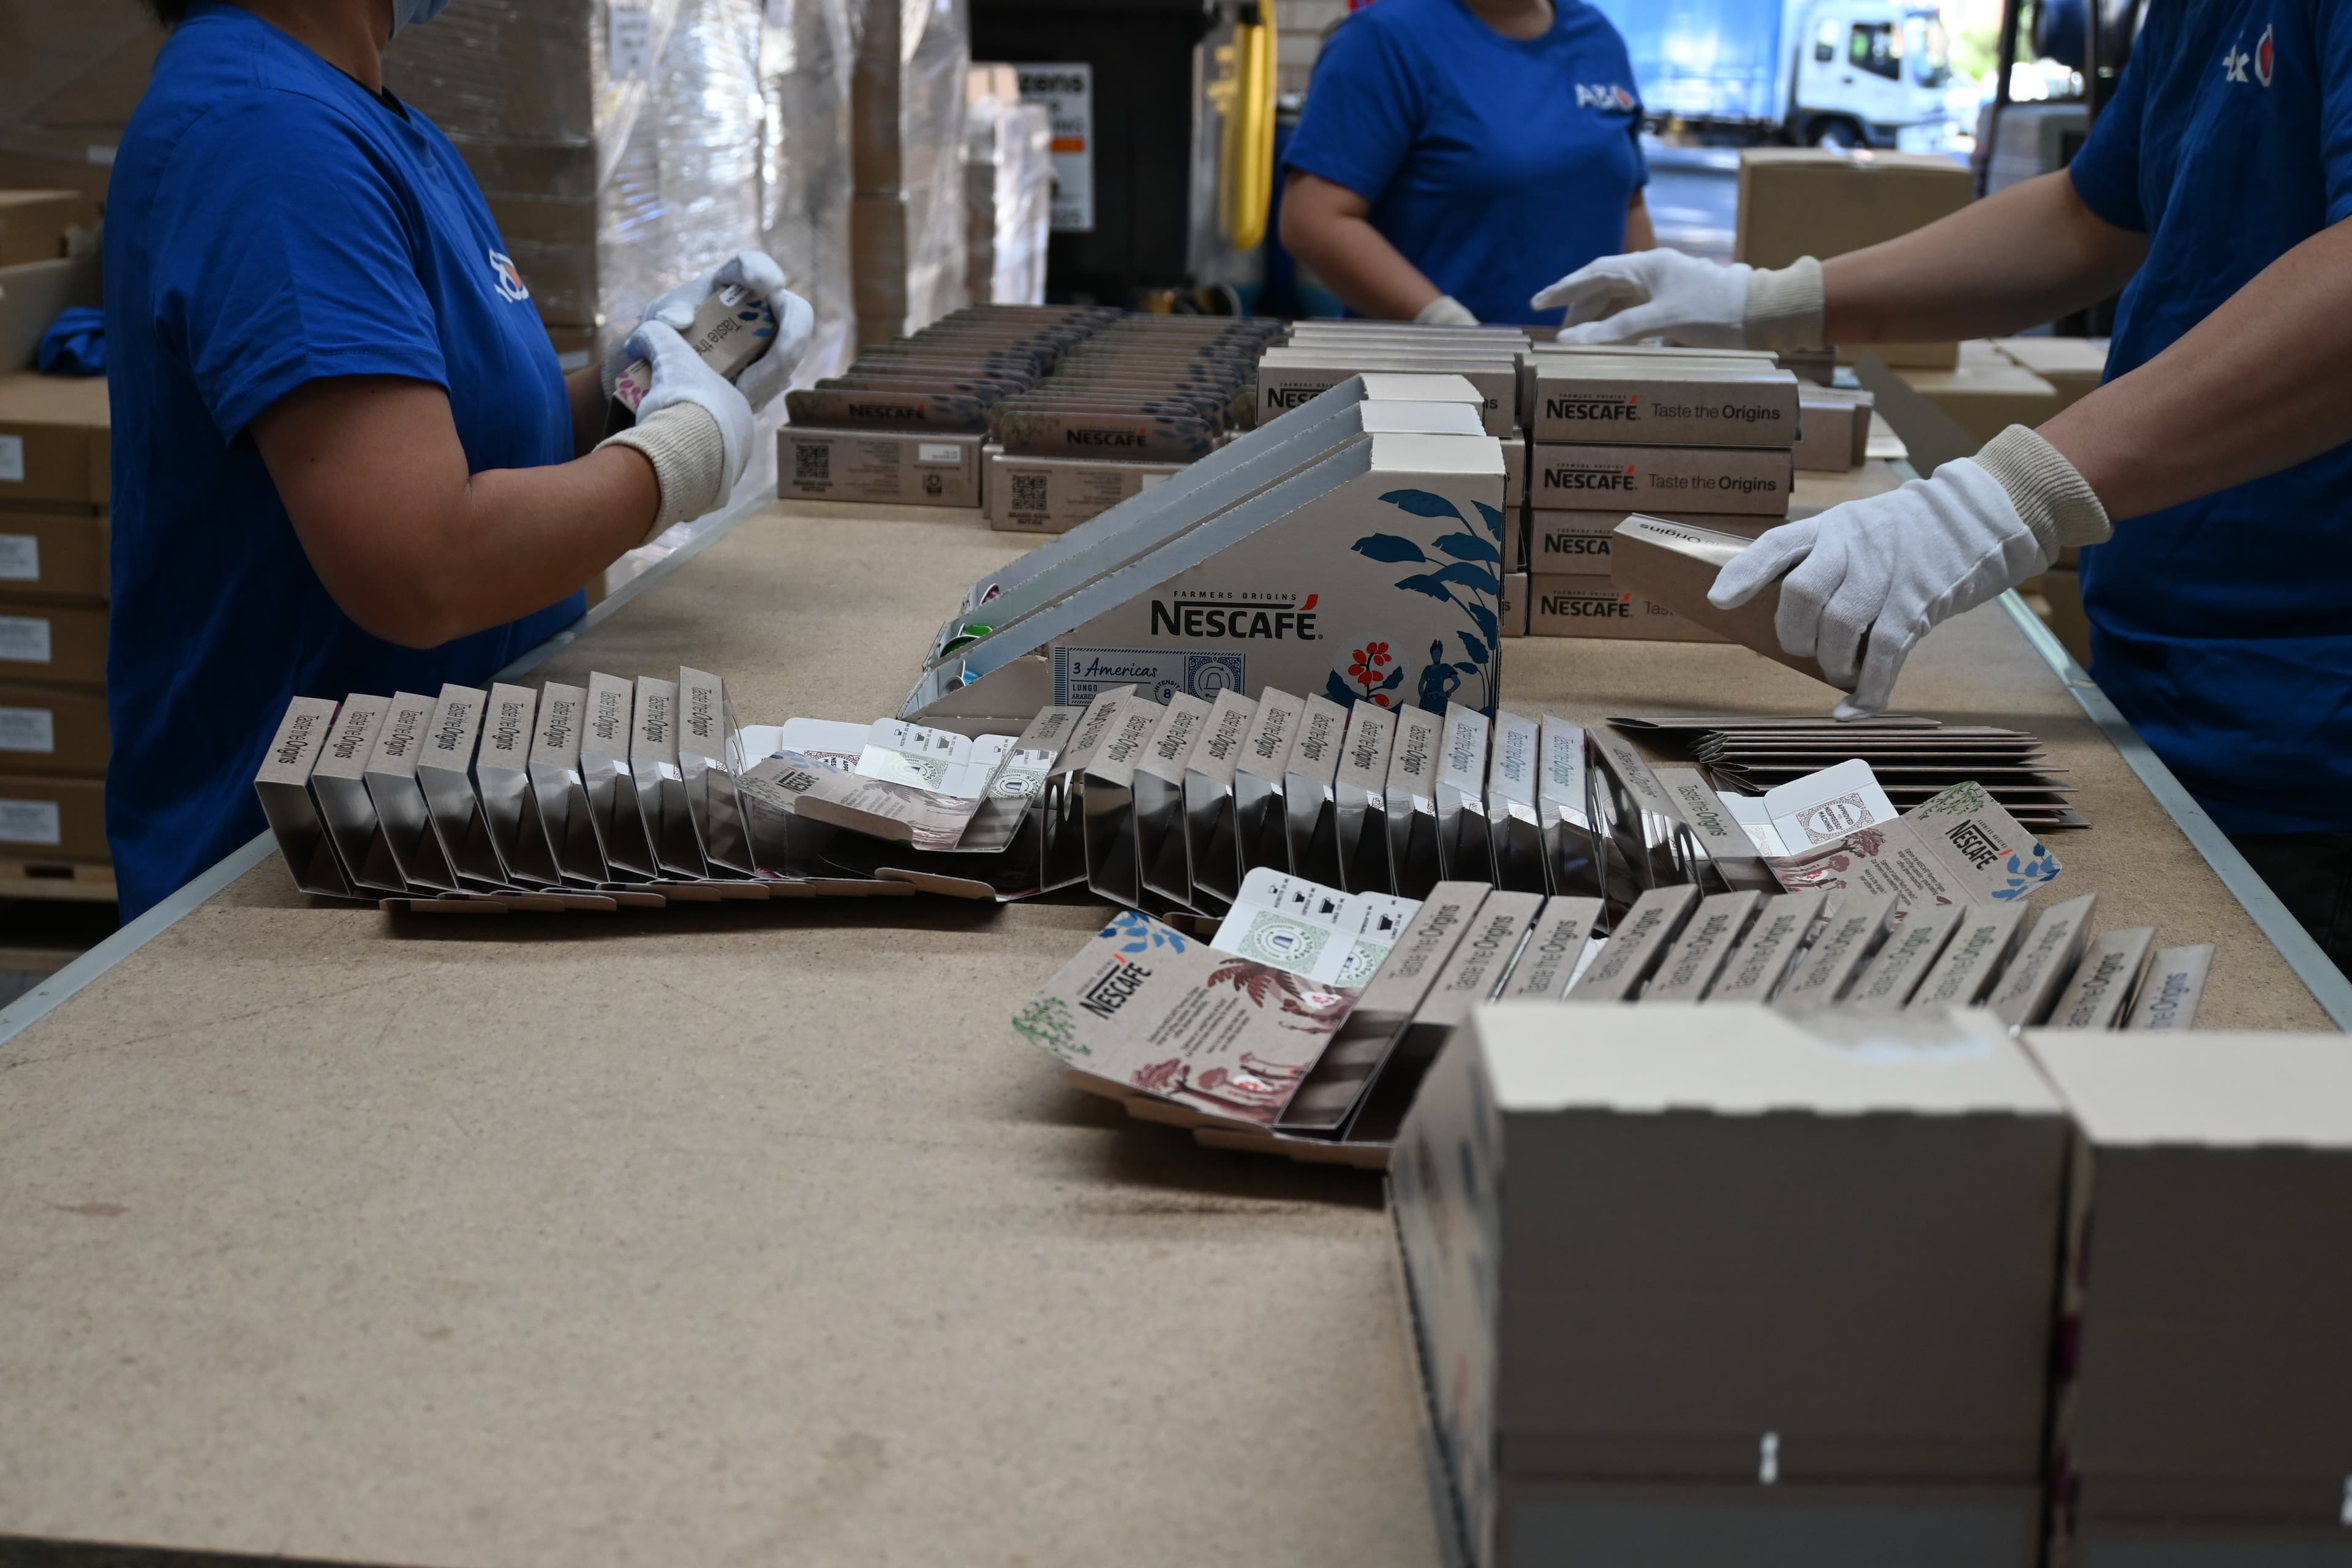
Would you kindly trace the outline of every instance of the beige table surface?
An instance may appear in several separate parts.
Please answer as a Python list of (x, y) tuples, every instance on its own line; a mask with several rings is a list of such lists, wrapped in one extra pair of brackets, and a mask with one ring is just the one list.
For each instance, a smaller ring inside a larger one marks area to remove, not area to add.
[[(603, 916), (426, 921), (307, 903), (274, 858), (243, 876), (0, 1049), (0, 1537), (57, 1538), (398, 1564), (980, 1564), (1430, 1563), (1436, 1553), (1375, 1179), (1204, 1150), (1076, 1093), (1003, 1022), (1097, 922), (1100, 907), (1074, 900), (992, 909), (925, 900), (730, 905)], [(1030, 545), (954, 511), (826, 515), (786, 505), (753, 517), (533, 673), (534, 680), (695, 665), (726, 673), (745, 719), (866, 718), (896, 710), (921, 647), (967, 581)], [(2098, 889), (2104, 920), (2220, 944), (2207, 1022), (2325, 1027), (2314, 1003), (1996, 607), (1963, 617), (1924, 646), (1900, 700), (1952, 719), (2032, 727), (2075, 772), (2095, 829), (2059, 837), (2066, 891)], [(1509, 705), (1573, 714), (1822, 707), (1825, 689), (1736, 647), (1527, 640), (1503, 654)]]

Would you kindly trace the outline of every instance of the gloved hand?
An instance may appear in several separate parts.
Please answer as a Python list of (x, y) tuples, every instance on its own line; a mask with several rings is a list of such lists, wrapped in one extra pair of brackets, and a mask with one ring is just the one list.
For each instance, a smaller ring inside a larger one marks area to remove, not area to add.
[(1459, 326), (1475, 326), (1479, 324), (1476, 316), (1451, 295), (1442, 294), (1423, 308), (1414, 318), (1416, 324), (1435, 324)]
[(675, 328), (662, 321), (642, 323), (626, 343), (632, 362), (643, 358), (653, 367), (650, 389), (638, 407), (635, 425), (598, 444), (628, 446), (643, 453), (654, 468), (660, 495), (658, 510), (646, 537), (647, 542), (676, 523), (704, 515), (722, 504), (745, 469), (753, 437), (752, 409), (740, 390), (705, 364)]
[[(639, 322), (660, 321), (683, 333), (704, 300), (730, 283), (745, 287), (766, 301), (777, 318), (777, 336), (766, 353), (742, 372), (736, 384), (756, 413), (786, 389), (793, 370), (806, 352), (814, 326), (814, 311), (807, 300), (788, 289), (781, 266), (764, 253), (744, 250), (699, 279), (669, 290), (647, 304)], [(639, 357), (625, 342), (608, 353), (601, 370), (602, 384), (608, 402), (612, 398), (618, 375)]]
[(1582, 344), (1622, 343), (1661, 335), (1695, 347), (1768, 349), (1821, 347), (1823, 301), (1820, 262), (1809, 257), (1777, 271), (1710, 262), (1666, 248), (1600, 258), (1534, 295), (1530, 304), (1538, 310), (1567, 308), (1558, 342)]
[(1853, 694), (1833, 710), (1839, 720), (1882, 712), (1908, 652), (1927, 629), (2046, 569), (2063, 546), (2100, 542), (2113, 531), (2103, 504), (2072, 465), (2037, 433), (2012, 425), (1972, 458), (1945, 464), (1930, 478), (1769, 531), (1722, 569), (1707, 597), (1722, 610), (1745, 603), (1782, 574), (1775, 626), (1784, 651), (1814, 658), (1838, 684), (1853, 683)]

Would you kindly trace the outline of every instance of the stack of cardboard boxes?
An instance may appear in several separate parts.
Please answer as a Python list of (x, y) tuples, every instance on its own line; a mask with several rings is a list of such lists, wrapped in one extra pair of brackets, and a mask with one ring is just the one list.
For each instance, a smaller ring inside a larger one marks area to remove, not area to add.
[[(1939, 156), (1860, 150), (1767, 148), (1743, 152), (1738, 174), (1734, 259), (1761, 268), (1780, 268), (1807, 255), (1822, 259), (1860, 249), (1927, 226), (1968, 205), (1974, 196), (1973, 176), (1964, 165)], [(1955, 343), (1873, 344), (1867, 350), (1892, 366), (1950, 369), (1958, 362)]]
[(916, 331), (966, 303), (965, 115), (970, 64), (970, 22), (961, 0), (932, 5), (867, 5), (853, 74), (851, 254), (853, 291), (860, 347)]
[(1717, 635), (1615, 585), (1611, 576), (1611, 535), (1630, 512), (1685, 521), (1751, 539), (1787, 518), (1793, 486), (1800, 406), (1800, 381), (1766, 353), (1649, 351), (1561, 351), (1535, 355), (1527, 563), (1529, 635), (1689, 641), (1721, 641)]
[(0, 377), (0, 896), (113, 897), (101, 795), (110, 743), (104, 689), (108, 623), (110, 439), (104, 379), (40, 376), (21, 370)]
[(2351, 1064), (2337, 1037), (2040, 1027), (2017, 1036), (1991, 1012), (1945, 1012), (1861, 1022), (1738, 1005), (1654, 1003), (1570, 1032), (1560, 1011), (1508, 1003), (1480, 1009), (1431, 1068), (1398, 1142), (1391, 1187), (1410, 1307), (1460, 1560), (1494, 1566), (1670, 1563), (1687, 1568), (1801, 1563), (1808, 1568), (2209, 1568), (2352, 1563), (2352, 1357), (2342, 1346), (2352, 1278), (2311, 1237), (2334, 1234), (2352, 1209)]

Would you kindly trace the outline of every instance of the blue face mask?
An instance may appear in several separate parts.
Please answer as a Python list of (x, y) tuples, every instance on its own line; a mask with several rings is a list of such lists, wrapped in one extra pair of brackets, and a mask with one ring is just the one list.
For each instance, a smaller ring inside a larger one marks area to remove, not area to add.
[(394, 0), (394, 16), (392, 32), (394, 37), (405, 26), (430, 21), (446, 8), (450, 0)]

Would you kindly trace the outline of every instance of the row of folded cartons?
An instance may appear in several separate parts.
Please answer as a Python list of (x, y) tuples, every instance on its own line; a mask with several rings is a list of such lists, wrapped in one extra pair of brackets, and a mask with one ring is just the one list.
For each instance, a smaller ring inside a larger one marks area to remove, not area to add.
[(2352, 1059), (2340, 1037), (2009, 1027), (1992, 1012), (1801, 1016), (1745, 1004), (1485, 1006), (1430, 1068), (1390, 1166), (1411, 1323), (1432, 1410), (1447, 1528), (1470, 1564), (1947, 1565), (1956, 1568), (2312, 1568), (2352, 1563), (2352, 1356), (2343, 1346), (2352, 1275), (2318, 1238), (2352, 1223)]

